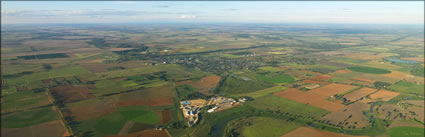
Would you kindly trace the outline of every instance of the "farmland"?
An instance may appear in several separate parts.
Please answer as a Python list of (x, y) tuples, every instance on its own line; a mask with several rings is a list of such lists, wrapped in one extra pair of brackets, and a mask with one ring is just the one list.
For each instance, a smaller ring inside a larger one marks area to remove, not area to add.
[[(193, 24), (189, 25), (184, 24), (150, 24), (48, 25), (35, 28), (28, 26), (2, 26), (2, 97), (1, 103), (2, 135), (15, 137), (28, 136), (32, 137), (39, 136), (117, 137), (134, 136), (189, 137), (255, 136), (282, 137), (305, 136), (336, 136), (345, 137), (362, 136), (423, 136), (424, 110), (423, 102), (424, 98), (423, 54), (424, 48), (422, 29), (415, 29), (399, 27), (383, 28), (379, 25), (365, 26), (323, 25), (313, 26), (307, 25), (251, 24)], [(216, 103), (197, 108), (188, 108), (184, 115), (179, 103), (186, 100), (212, 100), (223, 97), (233, 101)], [(187, 117), (196, 118), (197, 123), (188, 123)], [(406, 129), (407, 124), (415, 127)], [(212, 112), (216, 106), (222, 107)], [(233, 107), (224, 107), (227, 103)]]

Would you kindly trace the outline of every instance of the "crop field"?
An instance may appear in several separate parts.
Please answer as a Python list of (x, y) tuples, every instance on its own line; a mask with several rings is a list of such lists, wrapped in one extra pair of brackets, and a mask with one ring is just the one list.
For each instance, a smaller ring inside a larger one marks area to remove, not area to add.
[(7, 95), (3, 97), (2, 98), (2, 113), (8, 112), (19, 111), (44, 106), (46, 106), (50, 104), (49, 99), (48, 101), (46, 93), (41, 92), (39, 93), (33, 93), (29, 91), (24, 91), (13, 94)]
[(362, 88), (358, 90), (356, 90), (347, 94), (342, 97), (346, 98), (349, 101), (355, 101), (361, 99), (361, 98), (371, 94), (375, 92), (376, 91), (378, 90), (371, 88)]
[[(46, 107), (44, 108), (36, 109), (22, 112), (14, 113), (3, 116), (2, 117), (2, 128), (21, 128), (38, 124), (55, 120), (59, 119), (58, 118), (56, 112), (54, 111), (52, 107)], [(15, 122), (18, 121), (20, 122)]]
[(333, 102), (326, 100), (327, 96), (325, 96), (311, 92), (304, 92), (297, 89), (296, 89), (291, 88), (284, 91), (276, 93), (274, 93), (275, 96), (279, 96), (280, 97), (285, 98), (301, 103), (314, 106), (319, 108), (334, 112), (335, 111), (342, 110), (344, 107), (344, 105)]
[(67, 134), (67, 132), (63, 126), (63, 125), (59, 120), (55, 120), (55, 121), (46, 122), (39, 124), (22, 128), (2, 128), (2, 132), (1, 134), (2, 136), (13, 137), (42, 137), (40, 136), (47, 137), (53, 137), (66, 136)]
[(331, 95), (339, 94), (344, 92), (355, 88), (355, 86), (341, 84), (331, 83), (331, 84), (318, 88), (309, 91), (309, 92), (326, 97), (333, 96)]
[(231, 129), (234, 130), (239, 130), (240, 134), (247, 137), (255, 137), (262, 136), (267, 137), (280, 136), (289, 132), (293, 130), (298, 127), (298, 125), (294, 123), (283, 120), (265, 117), (252, 117), (245, 119), (237, 120), (230, 122), (227, 126), (234, 128), (237, 127), (237, 129)]
[(78, 101), (95, 97), (88, 89), (87, 87), (81, 86), (75, 86), (69, 85), (67, 86), (62, 86), (51, 88), (49, 88), (50, 91), (53, 96), (56, 100), (61, 100), (68, 103)]
[(348, 69), (350, 69), (352, 71), (360, 72), (364, 73), (379, 74), (384, 74), (391, 73), (391, 71), (384, 69), (369, 67), (358, 66), (356, 67), (348, 67)]
[(421, 137), (425, 135), (424, 132), (423, 128), (407, 127), (397, 127), (395, 128), (391, 128), (389, 132), (391, 137), (410, 136), (408, 137)]
[(276, 86), (274, 87), (268, 88), (260, 90), (253, 92), (241, 94), (234, 95), (237, 96), (246, 96), (254, 98), (256, 98), (264, 96), (278, 92), (282, 91), (288, 88), (281, 86)]
[[(424, 119), (423, 30), (414, 27), (386, 27), (378, 25), (363, 26), (292, 24), (214, 24), (202, 23), (189, 25), (185, 23), (167, 24), (142, 24), (87, 24), (73, 25), (51, 24), (34, 27), (30, 25), (2, 25), (1, 84), (1, 120), (2, 136), (19, 137), (56, 137), (60, 136), (93, 137), (223, 137), (238, 136), (255, 137), (259, 136), (272, 137), (300, 137), (311, 136), (326, 137), (330, 136), (343, 137), (423, 136)], [(192, 111), (197, 114), (198, 122), (191, 123), (184, 117), (190, 108), (180, 107), (182, 101), (201, 99), (208, 101), (216, 97), (228, 98), (222, 103), (236, 105), (228, 109), (218, 108), (225, 105), (211, 104)], [(236, 10), (229, 8), (226, 12)]]
[(395, 97), (399, 95), (400, 93), (395, 92), (381, 89), (382, 90), (380, 90), (376, 92), (371, 95), (370, 96), (371, 99), (377, 100), (388, 101)]
[(400, 92), (401, 93), (406, 93), (414, 95), (418, 95), (423, 96), (424, 94), (424, 84), (417, 84), (410, 82), (404, 81), (400, 81), (390, 86), (389, 89)]
[(306, 104), (298, 102), (288, 99), (280, 97), (273, 95), (270, 95), (259, 98), (257, 98), (254, 102), (250, 102), (249, 105), (255, 107), (253, 108), (261, 109), (266, 110), (264, 109), (274, 110), (278, 110), (282, 112), (289, 112), (294, 114), (301, 115), (308, 117), (314, 117), (318, 118), (328, 113), (328, 111)]

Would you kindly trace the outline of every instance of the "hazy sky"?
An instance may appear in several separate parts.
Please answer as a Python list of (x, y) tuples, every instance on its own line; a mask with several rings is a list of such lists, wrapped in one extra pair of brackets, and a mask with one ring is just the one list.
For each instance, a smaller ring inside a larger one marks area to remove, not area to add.
[(23, 2), (1, 1), (1, 24), (32, 23), (122, 23), (145, 22), (248, 22), (271, 23), (350, 23), (355, 24), (359, 23), (364, 24), (424, 24), (424, 1), (390, 2), (357, 1), (345, 2), (331, 1), (301, 2), (280, 1), (272, 2), (244, 1), (218, 1), (192, 2), (176, 1), (170, 2), (130, 1), (115, 2), (111, 1), (81, 2), (83, 1), (45, 2), (38, 1), (30, 2)]

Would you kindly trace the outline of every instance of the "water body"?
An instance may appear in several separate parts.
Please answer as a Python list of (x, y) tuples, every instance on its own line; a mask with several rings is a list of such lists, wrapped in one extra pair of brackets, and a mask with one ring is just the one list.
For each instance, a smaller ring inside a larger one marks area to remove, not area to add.
[(394, 62), (397, 63), (405, 63), (412, 64), (419, 63), (416, 61), (403, 60), (397, 59), (385, 59), (389, 61), (390, 61), (394, 63)]

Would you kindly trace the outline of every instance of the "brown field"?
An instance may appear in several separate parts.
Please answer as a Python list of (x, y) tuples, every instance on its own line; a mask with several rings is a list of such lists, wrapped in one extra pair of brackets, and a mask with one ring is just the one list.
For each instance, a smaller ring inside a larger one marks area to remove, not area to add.
[(121, 101), (116, 105), (119, 106), (140, 106), (144, 105), (153, 106), (163, 106), (172, 105), (173, 103), (173, 99), (171, 98), (154, 98), (156, 99), (140, 100), (135, 100), (125, 101)]
[(169, 110), (162, 110), (161, 112), (160, 110), (161, 122), (163, 124), (164, 124), (170, 121), (171, 121), (171, 111)]
[(335, 72), (342, 73), (349, 73), (353, 71), (344, 69), (342, 70), (338, 70)]
[(189, 80), (177, 82), (176, 85), (181, 85), (186, 84), (195, 88), (200, 92), (208, 94), (208, 92), (211, 88), (215, 88), (219, 81), (220, 81), (221, 77), (213, 75), (209, 76), (207, 76), (202, 78), (198, 81)]
[(323, 81), (319, 81), (307, 79), (302, 81), (305, 83), (309, 83), (316, 84), (320, 84), (325, 85), (330, 83), (328, 82)]
[(354, 91), (345, 95), (344, 94), (344, 98), (345, 98), (349, 101), (354, 101), (358, 100), (363, 97), (373, 93), (373, 92), (377, 91), (377, 89), (369, 88), (361, 88), (361, 89)]
[(300, 127), (280, 137), (369, 137), (367, 136), (355, 136), (342, 134), (326, 131), (318, 130), (313, 128), (307, 127)]
[(404, 103), (420, 106), (424, 106), (425, 101), (423, 100), (402, 100), (404, 101), (400, 101), (400, 103)]
[(96, 97), (84, 86), (80, 86), (66, 85), (67, 86), (62, 86), (50, 88), (49, 89), (55, 100), (61, 100), (67, 103), (92, 98)]
[(132, 48), (109, 48), (106, 50), (111, 51), (122, 51), (134, 49)]
[(348, 52), (338, 51), (328, 51), (324, 52), (320, 52), (316, 54), (327, 55), (333, 55), (331, 56), (338, 55), (343, 55), (347, 53)]
[[(364, 103), (358, 102), (355, 103), (345, 107), (344, 110), (333, 112), (319, 119), (333, 124), (338, 125), (344, 126), (346, 128), (351, 127), (360, 128), (369, 126), (368, 118), (361, 112), (364, 110), (368, 110), (370, 106), (370, 105)], [(350, 117), (351, 114), (351, 119)], [(356, 124), (354, 123), (357, 122)]]
[(413, 61), (424, 62), (424, 58), (399, 58), (402, 60), (408, 60)]
[(355, 78), (352, 78), (352, 80), (361, 81), (367, 82), (372, 84), (376, 82), (375, 80), (371, 80), (357, 77), (353, 77)]
[(52, 121), (44, 123), (23, 128), (2, 128), (1, 131), (2, 131), (1, 134), (2, 137), (64, 137), (64, 136), (66, 132), (65, 128), (58, 119), (54, 121)]
[(388, 101), (393, 98), (399, 95), (401, 93), (386, 90), (382, 89), (378, 91), (371, 95), (370, 96), (371, 99), (376, 100)]
[(106, 99), (106, 98), (102, 100), (101, 101), (101, 102), (82, 106), (74, 107), (70, 107), (71, 114), (70, 115), (74, 117), (77, 120), (86, 120), (91, 118), (98, 117), (108, 114), (116, 110), (116, 100)]
[(353, 83), (362, 85), (367, 86), (372, 86), (374, 85), (368, 82), (363, 81), (351, 80), (347, 80), (342, 83), (347, 84), (353, 84)]
[(295, 101), (302, 103), (307, 104), (320, 108), (327, 110), (332, 112), (342, 110), (344, 107), (344, 105), (333, 102), (326, 100), (327, 98), (327, 96), (320, 95), (312, 92), (304, 92), (294, 88), (290, 88), (286, 90), (281, 92), (274, 93), (274, 95), (289, 99)]
[(336, 94), (340, 94), (341, 93), (352, 89), (356, 87), (356, 86), (347, 85), (341, 84), (331, 83), (331, 84), (321, 87), (308, 91), (322, 96), (328, 97)]
[(320, 75), (315, 77), (309, 78), (312, 80), (320, 81), (324, 81), (329, 79), (333, 77), (334, 76), (328, 75)]
[(168, 133), (166, 132), (168, 131), (162, 130), (148, 129), (150, 130), (145, 130), (138, 132), (129, 134), (121, 135), (108, 135), (104, 137), (169, 137)]
[(425, 125), (421, 124), (417, 122), (412, 121), (400, 120), (393, 120), (391, 124), (388, 128), (389, 129), (395, 127), (401, 127), (405, 126), (410, 127), (414, 127), (425, 128)]

